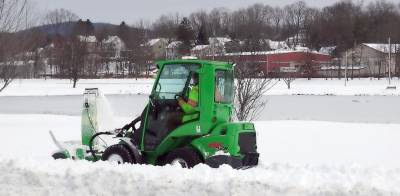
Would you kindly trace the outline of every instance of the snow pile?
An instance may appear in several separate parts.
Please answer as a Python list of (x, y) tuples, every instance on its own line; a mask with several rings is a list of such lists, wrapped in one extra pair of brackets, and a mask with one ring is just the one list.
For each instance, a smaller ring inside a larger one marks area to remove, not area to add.
[(61, 160), (57, 161), (46, 160), (42, 161), (34, 160), (13, 160), (1, 159), (0, 164), (0, 188), (0, 195), (195, 195), (297, 195), (395, 195), (400, 194), (400, 170), (389, 170), (378, 168), (366, 168), (355, 166), (302, 166), (278, 164), (269, 164), (246, 170), (234, 170), (227, 166), (223, 166), (218, 169), (212, 169), (202, 164), (190, 170), (171, 166), (159, 167), (140, 165), (119, 165), (103, 162), (91, 163), (84, 161)]
[[(171, 166), (159, 167), (144, 165), (117, 165), (105, 162), (92, 163), (85, 161), (59, 160), (53, 161), (49, 155), (56, 149), (48, 134), (48, 130), (52, 130), (60, 141), (80, 140), (80, 117), (48, 115), (10, 115), (0, 114), (0, 174), (0, 195), (193, 195), (396, 195), (400, 194), (400, 160), (398, 156), (400, 152), (400, 124), (374, 124), (301, 121), (274, 121), (256, 122), (258, 149), (260, 153), (260, 166), (247, 170), (234, 170), (227, 166), (216, 170), (204, 165), (200, 165), (191, 170)], [(122, 125), (131, 120), (127, 118), (117, 118), (118, 124)]]

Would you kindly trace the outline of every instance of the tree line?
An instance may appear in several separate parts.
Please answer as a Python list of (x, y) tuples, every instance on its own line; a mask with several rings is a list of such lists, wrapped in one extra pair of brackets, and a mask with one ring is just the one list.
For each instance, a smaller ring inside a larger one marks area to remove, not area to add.
[(386, 43), (388, 38), (391, 37), (393, 42), (399, 43), (400, 39), (400, 5), (382, 0), (378, 0), (365, 5), (362, 1), (357, 1), (343, 0), (323, 8), (314, 8), (307, 5), (305, 1), (301, 1), (281, 7), (273, 7), (263, 4), (255, 4), (251, 6), (232, 11), (224, 8), (217, 8), (207, 12), (203, 11), (195, 12), (186, 17), (182, 17), (178, 14), (172, 15), (163, 15), (151, 25), (152, 36), (157, 37), (163, 37), (181, 40), (185, 43), (207, 44), (207, 37), (228, 37), (237, 42), (242, 41), (240, 50), (249, 51), (257, 51), (270, 49), (268, 45), (259, 40), (269, 39), (283, 41), (292, 36), (288, 44), (294, 46), (301, 44), (312, 49), (317, 49), (328, 46), (337, 46), (337, 54), (359, 43)]

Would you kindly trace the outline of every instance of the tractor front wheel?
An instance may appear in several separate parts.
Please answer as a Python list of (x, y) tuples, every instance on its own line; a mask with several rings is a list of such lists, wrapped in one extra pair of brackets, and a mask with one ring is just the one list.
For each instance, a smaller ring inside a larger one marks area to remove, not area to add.
[(118, 164), (127, 163), (134, 163), (134, 159), (132, 155), (126, 146), (122, 144), (117, 144), (109, 147), (105, 150), (102, 156), (102, 160), (104, 161), (117, 162)]
[(165, 158), (164, 162), (165, 164), (178, 165), (184, 168), (191, 168), (198, 164), (203, 162), (201, 157), (200, 156), (197, 152), (190, 148), (180, 148), (170, 152)]

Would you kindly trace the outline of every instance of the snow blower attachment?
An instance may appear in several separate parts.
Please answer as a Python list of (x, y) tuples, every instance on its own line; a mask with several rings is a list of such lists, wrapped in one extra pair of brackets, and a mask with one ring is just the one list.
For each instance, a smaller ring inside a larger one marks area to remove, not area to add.
[(81, 141), (70, 141), (61, 143), (57, 140), (52, 132), (49, 132), (54, 142), (59, 149), (60, 150), (53, 154), (53, 158), (57, 159), (62, 158), (81, 159), (92, 160), (96, 160), (99, 158), (95, 155), (97, 151), (93, 147), (99, 145), (97, 136), (102, 135), (111, 135), (115, 133), (109, 132), (99, 132), (99, 120), (98, 115), (99, 109), (98, 105), (102, 98), (98, 89), (96, 88), (86, 88), (83, 97), (84, 99), (81, 120)]
[[(82, 143), (73, 149), (68, 148), (54, 140), (61, 150), (54, 157), (72, 158), (79, 159), (112, 161), (120, 163), (131, 163), (161, 165), (168, 164), (175, 164), (185, 167), (190, 168), (200, 163), (204, 163), (216, 168), (223, 164), (227, 164), (235, 168), (249, 168), (257, 165), (259, 156), (257, 152), (255, 124), (248, 122), (232, 122), (231, 118), (233, 106), (234, 89), (233, 72), (233, 65), (229, 63), (198, 60), (173, 60), (157, 62), (157, 67), (159, 71), (149, 98), (148, 102), (141, 115), (121, 129), (109, 132), (99, 132), (98, 123), (98, 110), (95, 100), (99, 98), (97, 89), (86, 89), (84, 99), (84, 108), (82, 114)], [(114, 145), (99, 145), (103, 142), (98, 138), (102, 135), (111, 135), (116, 141)]]

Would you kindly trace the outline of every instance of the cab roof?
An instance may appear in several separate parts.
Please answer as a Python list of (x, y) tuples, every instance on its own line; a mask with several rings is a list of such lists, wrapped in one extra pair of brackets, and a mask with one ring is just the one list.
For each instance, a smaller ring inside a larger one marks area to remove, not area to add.
[(206, 64), (213, 65), (219, 67), (224, 67), (231, 68), (233, 67), (233, 63), (218, 61), (207, 60), (189, 59), (180, 59), (176, 60), (165, 60), (156, 62), (157, 67), (158, 69), (166, 64)]

